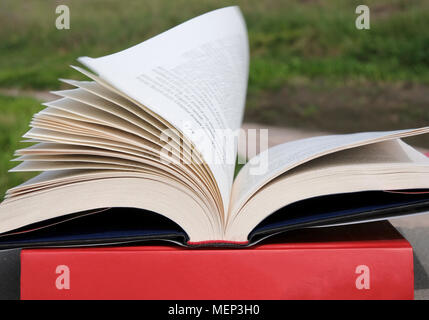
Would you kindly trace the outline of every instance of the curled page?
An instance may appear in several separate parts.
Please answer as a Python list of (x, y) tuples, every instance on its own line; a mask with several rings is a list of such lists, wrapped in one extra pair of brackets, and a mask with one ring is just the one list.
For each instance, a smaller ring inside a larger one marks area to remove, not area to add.
[[(247, 33), (244, 20), (238, 7), (228, 7), (210, 12), (188, 21), (140, 44), (114, 54), (98, 58), (80, 57), (79, 61), (100, 76), (104, 80), (125, 94), (153, 111), (171, 124), (187, 137), (201, 154), (211, 170), (221, 193), (225, 212), (227, 211), (232, 183), (236, 156), (236, 143), (232, 144), (218, 138), (218, 133), (227, 130), (238, 130), (241, 125), (244, 109), (248, 77), (249, 55)], [(226, 156), (233, 161), (226, 162)]]

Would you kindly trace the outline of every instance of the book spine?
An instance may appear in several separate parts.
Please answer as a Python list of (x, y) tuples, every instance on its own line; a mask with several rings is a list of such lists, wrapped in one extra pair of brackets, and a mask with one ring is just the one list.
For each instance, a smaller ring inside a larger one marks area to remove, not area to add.
[(274, 249), (259, 250), (253, 249), (235, 250), (231, 249), (217, 250), (166, 250), (153, 248), (89, 249), (43, 249), (21, 250), (21, 289), (20, 294), (23, 299), (246, 299), (413, 299), (414, 291), (413, 258), (411, 246), (404, 240), (404, 245), (380, 248), (371, 247), (339, 248), (326, 246), (320, 247), (308, 245), (304, 248)]
[(20, 298), (20, 249), (12, 249), (8, 250), (0, 250), (0, 300), (16, 300)]

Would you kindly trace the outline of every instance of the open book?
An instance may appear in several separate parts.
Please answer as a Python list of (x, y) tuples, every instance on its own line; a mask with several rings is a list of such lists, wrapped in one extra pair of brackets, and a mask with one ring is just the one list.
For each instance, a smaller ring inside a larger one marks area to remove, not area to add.
[(45, 104), (46, 108), (34, 116), (30, 130), (24, 135), (25, 141), (36, 143), (30, 147), (16, 151), (20, 164), (11, 171), (38, 171), (42, 174), (8, 191), (0, 208), (0, 247), (109, 244), (152, 239), (162, 239), (189, 245), (251, 245), (268, 236), (291, 229), (368, 221), (424, 212), (429, 208), (429, 160), (400, 139), (429, 132), (429, 127), (387, 132), (372, 132), (315, 137), (275, 146), (249, 160), (234, 180), (234, 171), (237, 154), (237, 142), (227, 138), (241, 127), (244, 110), (248, 76), (249, 53), (246, 26), (238, 7), (227, 7), (199, 16), (142, 43), (120, 52), (99, 58), (81, 57), (78, 61), (87, 68), (73, 67), (88, 77), (88, 81), (61, 80), (74, 88), (55, 92), (61, 98)]

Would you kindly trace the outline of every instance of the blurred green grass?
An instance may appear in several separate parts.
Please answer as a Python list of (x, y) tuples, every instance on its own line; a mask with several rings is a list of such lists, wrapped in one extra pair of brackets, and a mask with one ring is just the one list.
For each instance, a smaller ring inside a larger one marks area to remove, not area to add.
[(11, 162), (15, 150), (22, 148), (26, 145), (20, 142), (22, 135), (29, 130), (29, 123), (33, 114), (42, 109), (39, 101), (35, 99), (26, 97), (12, 97), (0, 95), (0, 144), (1, 148), (0, 159), (0, 200), (8, 189), (25, 181), (34, 175), (34, 173), (8, 173), (8, 170), (19, 164), (16, 162)]
[[(55, 89), (59, 87), (58, 77), (69, 77), (76, 74), (67, 66), (83, 55), (96, 57), (127, 48), (195, 16), (213, 9), (237, 3), (244, 13), (248, 27), (251, 53), (250, 90), (276, 89), (295, 78), (321, 78), (334, 82), (341, 82), (345, 79), (363, 81), (409, 81), (429, 83), (429, 1), (384, 0), (374, 1), (253, 1), (149, 0), (145, 1), (75, 0), (64, 2), (70, 7), (71, 21), (71, 30), (58, 30), (54, 27), (56, 6), (63, 2), (40, 0), (26, 1), (2, 0), (0, 7), (0, 86), (46, 89)], [(371, 7), (371, 31), (362, 31), (355, 28), (355, 7), (363, 2)]]

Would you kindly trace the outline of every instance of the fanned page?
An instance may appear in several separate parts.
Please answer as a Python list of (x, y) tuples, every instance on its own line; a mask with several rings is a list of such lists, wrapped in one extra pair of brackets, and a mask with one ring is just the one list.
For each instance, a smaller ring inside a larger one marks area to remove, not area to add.
[(118, 53), (99, 58), (81, 57), (79, 61), (116, 89), (148, 108), (167, 121), (185, 135), (202, 155), (213, 174), (222, 198), (224, 213), (228, 210), (237, 147), (220, 138), (218, 134), (228, 129), (235, 131), (240, 128), (243, 116), (248, 76), (248, 67), (249, 59), (247, 33), (244, 20), (238, 7), (228, 7), (213, 11), (188, 21), (140, 44)]

